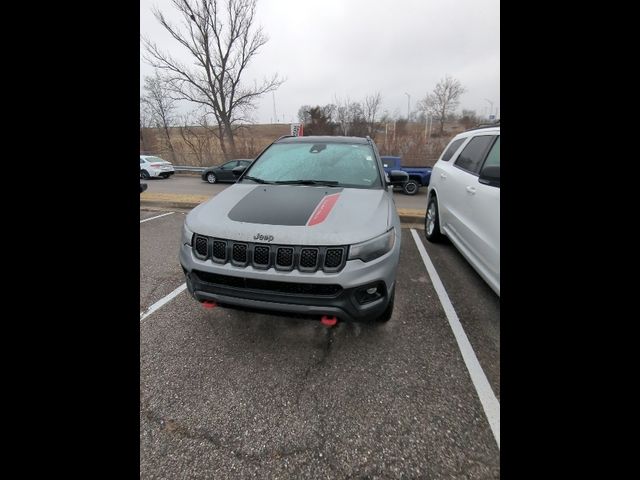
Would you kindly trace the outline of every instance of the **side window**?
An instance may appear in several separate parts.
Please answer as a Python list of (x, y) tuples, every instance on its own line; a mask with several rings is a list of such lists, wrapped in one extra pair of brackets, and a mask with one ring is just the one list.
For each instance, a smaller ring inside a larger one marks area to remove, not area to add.
[(498, 136), (491, 150), (488, 155), (486, 160), (483, 166), (500, 166), (500, 136)]
[(491, 144), (495, 137), (490, 135), (473, 137), (460, 154), (455, 162), (455, 166), (476, 175), (478, 174), (488, 148)]
[(237, 161), (231, 161), (227, 163), (223, 165), (222, 165), (221, 169), (224, 170), (230, 170), (234, 168), (237, 164)]
[(143, 164), (144, 162), (144, 161), (141, 157), (140, 159), (140, 164)]
[(239, 165), (244, 166), (249, 166), (251, 162), (250, 160), (245, 160), (239, 163), (241, 164)]
[(441, 160), (444, 161), (449, 161), (461, 145), (466, 139), (465, 138), (461, 138), (451, 143), (442, 156)]

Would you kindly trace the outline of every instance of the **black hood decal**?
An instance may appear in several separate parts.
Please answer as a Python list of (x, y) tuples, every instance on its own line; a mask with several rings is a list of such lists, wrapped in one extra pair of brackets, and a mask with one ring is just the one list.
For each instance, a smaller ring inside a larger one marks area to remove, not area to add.
[(229, 219), (240, 222), (275, 225), (292, 226), (305, 226), (316, 208), (325, 196), (341, 192), (343, 188), (333, 188), (306, 186), (272, 186), (268, 185), (255, 188), (243, 198), (230, 210), (228, 215)]

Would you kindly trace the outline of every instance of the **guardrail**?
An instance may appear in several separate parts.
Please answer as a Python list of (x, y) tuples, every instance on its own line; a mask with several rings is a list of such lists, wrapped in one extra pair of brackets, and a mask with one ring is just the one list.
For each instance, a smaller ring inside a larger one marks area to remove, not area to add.
[(185, 166), (175, 166), (174, 164), (174, 170), (177, 172), (185, 172), (202, 173), (205, 169), (205, 167)]

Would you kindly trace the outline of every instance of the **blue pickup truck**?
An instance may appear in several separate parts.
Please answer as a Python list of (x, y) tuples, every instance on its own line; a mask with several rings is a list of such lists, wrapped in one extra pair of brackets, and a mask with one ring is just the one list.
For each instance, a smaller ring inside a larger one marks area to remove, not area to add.
[(402, 187), (403, 192), (408, 195), (413, 195), (417, 194), (421, 186), (428, 186), (430, 180), (432, 169), (431, 167), (401, 167), (401, 157), (393, 156), (381, 156), (381, 158), (385, 172), (390, 173), (391, 170), (400, 170), (405, 172), (409, 175), (409, 179)]

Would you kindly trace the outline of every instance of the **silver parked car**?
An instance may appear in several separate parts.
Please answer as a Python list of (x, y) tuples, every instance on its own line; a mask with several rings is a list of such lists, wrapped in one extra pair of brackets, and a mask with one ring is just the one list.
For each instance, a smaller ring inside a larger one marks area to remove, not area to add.
[(427, 194), (427, 210), (425, 220), (425, 235), (428, 240), (435, 242), (445, 236), (450, 240), (499, 297), (500, 293), (500, 126), (490, 126), (464, 132), (453, 138), (433, 168)]
[(185, 219), (180, 256), (189, 291), (196, 300), (211, 305), (294, 313), (306, 316), (353, 321), (387, 321), (392, 315), (401, 239), (400, 222), (392, 196), (392, 184), (401, 184), (409, 179), (405, 172), (395, 171), (386, 176), (376, 147), (371, 139), (355, 137), (286, 137), (276, 140), (249, 166), (235, 167), (238, 182), (189, 212)]

